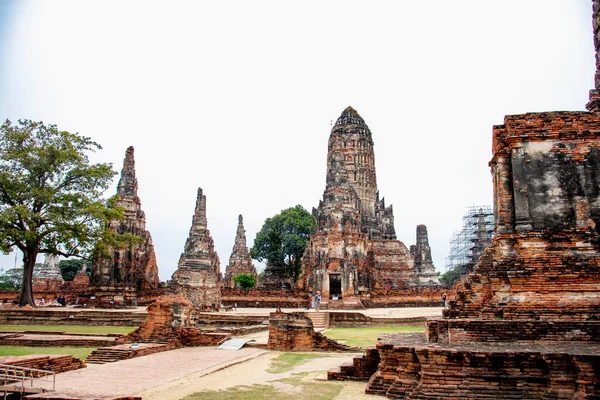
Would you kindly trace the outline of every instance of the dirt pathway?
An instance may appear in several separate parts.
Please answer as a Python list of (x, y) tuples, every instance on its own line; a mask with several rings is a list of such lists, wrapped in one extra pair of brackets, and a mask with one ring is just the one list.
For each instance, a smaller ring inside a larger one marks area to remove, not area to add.
[[(271, 373), (267, 371), (271, 365), (271, 361), (283, 353), (274, 351), (270, 351), (255, 358), (249, 360), (209, 374), (198, 374), (188, 376), (137, 394), (142, 396), (144, 400), (179, 400), (191, 394), (205, 390), (220, 390), (242, 385), (267, 384), (277, 385), (279, 380), (300, 373), (319, 371), (312, 379), (323, 381), (327, 378), (326, 370), (352, 360), (353, 354), (325, 353), (320, 357), (295, 366), (286, 372), (276, 373)], [(334, 400), (367, 399), (374, 399), (364, 394), (366, 384), (362, 382), (343, 382), (344, 388)]]

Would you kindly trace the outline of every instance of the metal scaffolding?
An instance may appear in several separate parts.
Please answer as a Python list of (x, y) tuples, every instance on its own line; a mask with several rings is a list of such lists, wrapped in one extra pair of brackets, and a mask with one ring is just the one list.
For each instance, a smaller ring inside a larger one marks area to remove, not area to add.
[(450, 240), (450, 249), (448, 257), (446, 259), (446, 270), (454, 269), (457, 267), (468, 272), (472, 271), (473, 266), (476, 264), (484, 249), (490, 244), (494, 231), (494, 218), (493, 211), (491, 206), (473, 206), (468, 208), (462, 219), (463, 221), (462, 230), (454, 232)]

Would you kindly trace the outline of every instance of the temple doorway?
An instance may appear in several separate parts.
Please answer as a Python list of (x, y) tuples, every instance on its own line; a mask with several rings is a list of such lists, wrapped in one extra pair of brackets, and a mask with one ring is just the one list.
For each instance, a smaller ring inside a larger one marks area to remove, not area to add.
[(341, 279), (341, 274), (330, 274), (329, 277), (329, 293), (331, 297), (331, 299), (340, 299), (342, 294)]

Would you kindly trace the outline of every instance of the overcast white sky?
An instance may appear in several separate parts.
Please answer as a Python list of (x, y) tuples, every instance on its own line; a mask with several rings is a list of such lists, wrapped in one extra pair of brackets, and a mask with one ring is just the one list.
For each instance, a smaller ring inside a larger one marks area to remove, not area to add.
[[(140, 198), (155, 245), (161, 280), (169, 279), (176, 267), (190, 227), (197, 187), (202, 187), (207, 197), (208, 222), (224, 272), (233, 246), (238, 214), (243, 213), (249, 247), (266, 218), (299, 203), (310, 211), (318, 203), (325, 188), (326, 153), (331, 124), (349, 104), (365, 119), (373, 134), (379, 191), (394, 207), (397, 236), (408, 246), (414, 243), (416, 224), (427, 224), (436, 270), (443, 271), (452, 232), (460, 228), (465, 207), (492, 203), (492, 187), (488, 164), (491, 154), (492, 125), (503, 123), (504, 115), (553, 110), (583, 110), (593, 84), (594, 64), (590, 0), (278, 1), (24, 1), (0, 0), (0, 118), (41, 120), (92, 138), (104, 147), (93, 159), (111, 162), (120, 171), (126, 147), (134, 145)], [(4, 268), (13, 267), (14, 257), (3, 256), (0, 261)]]

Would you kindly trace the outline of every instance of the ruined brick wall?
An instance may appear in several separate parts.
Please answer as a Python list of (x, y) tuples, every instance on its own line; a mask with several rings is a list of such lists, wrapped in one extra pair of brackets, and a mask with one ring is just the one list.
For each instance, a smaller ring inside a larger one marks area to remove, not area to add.
[(448, 318), (523, 319), (597, 320), (600, 316), (600, 236), (597, 230), (600, 217), (600, 119), (597, 114), (584, 112), (553, 112), (506, 116), (504, 125), (494, 127), (493, 158), (490, 162), (494, 184), (494, 204), (496, 224), (496, 236), (472, 274), (462, 279), (456, 286), (456, 295), (444, 315)]
[(535, 320), (519, 320), (519, 324), (512, 320), (485, 320), (445, 319), (443, 320), (434, 320), (428, 322), (425, 335), (430, 343), (468, 344), (476, 342), (497, 343), (517, 342), (522, 343), (556, 342), (567, 342), (600, 343), (600, 321), (566, 321), (555, 320), (551, 321)]
[(294, 308), (308, 308), (311, 299), (303, 292), (299, 290), (271, 290), (258, 288), (256, 289), (247, 290), (236, 288), (223, 288), (221, 291), (221, 299), (223, 304), (227, 306), (237, 304), (238, 307), (253, 307)]
[(600, 379), (600, 355), (580, 355), (548, 352), (514, 351), (508, 352), (447, 350), (435, 348), (420, 348), (396, 346), (389, 344), (377, 344), (381, 360), (377, 372), (370, 378), (366, 393), (383, 395), (389, 398), (405, 399), (436, 398), (465, 398), (476, 399), (499, 398), (531, 399), (568, 398), (594, 398), (600, 394), (600, 389), (597, 384)]
[(446, 289), (439, 287), (435, 287), (427, 286), (425, 287), (414, 287), (403, 289), (378, 289), (373, 291), (367, 295), (361, 297), (362, 304), (368, 308), (381, 308), (404, 307), (443, 307), (443, 301), (442, 296)]
[(304, 313), (291, 313), (275, 312), (270, 314), (269, 323), (269, 331), (268, 348), (272, 350), (299, 351), (311, 351), (315, 350), (336, 351), (357, 351), (358, 349), (343, 345), (338, 343), (334, 340), (327, 338), (321, 334), (314, 331), (312, 320), (305, 316)]
[(116, 343), (125, 343), (151, 341), (155, 341), (166, 342), (174, 346), (202, 346), (215, 345), (230, 335), (226, 333), (203, 332), (195, 328), (192, 323), (191, 318), (194, 307), (191, 301), (180, 295), (168, 295), (159, 298), (147, 308), (148, 315), (145, 321), (134, 331), (119, 338)]

